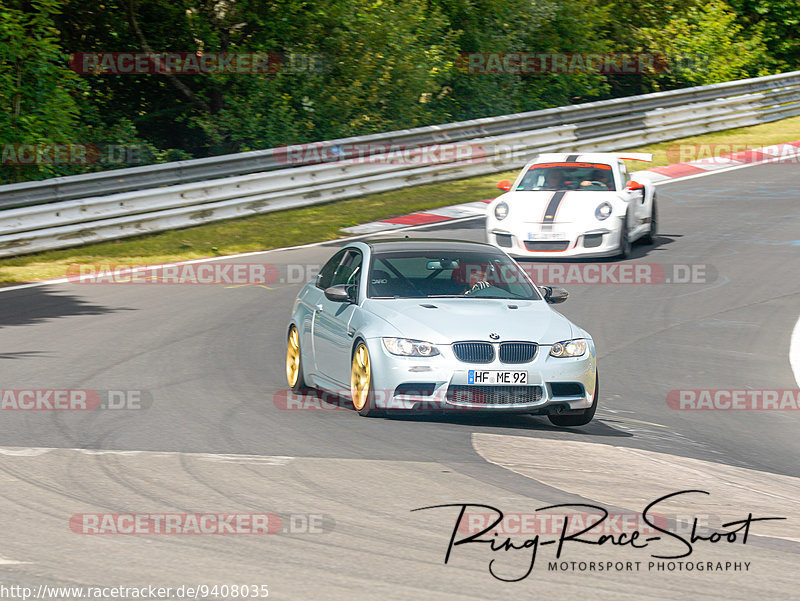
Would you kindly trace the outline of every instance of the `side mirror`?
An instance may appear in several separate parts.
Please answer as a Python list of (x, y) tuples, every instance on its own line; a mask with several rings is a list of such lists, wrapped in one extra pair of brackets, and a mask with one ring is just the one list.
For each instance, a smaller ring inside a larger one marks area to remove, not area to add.
[(644, 188), (644, 185), (636, 181), (632, 180), (631, 180), (627, 183), (626, 188), (626, 190), (632, 191), (639, 190)]
[(331, 301), (341, 303), (351, 302), (351, 297), (348, 288), (345, 284), (338, 284), (325, 289), (324, 293), (326, 298)]
[(508, 180), (503, 180), (499, 182), (498, 182), (496, 186), (499, 189), (507, 192), (511, 190), (511, 182)]
[(542, 286), (545, 301), (550, 304), (557, 304), (562, 303), (567, 300), (569, 294), (567, 290), (561, 287), (552, 286)]

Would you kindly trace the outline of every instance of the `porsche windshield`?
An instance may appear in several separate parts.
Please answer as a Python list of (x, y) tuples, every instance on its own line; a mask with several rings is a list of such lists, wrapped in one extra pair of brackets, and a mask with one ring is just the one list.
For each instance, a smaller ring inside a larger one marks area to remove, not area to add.
[(429, 298), (452, 297), (539, 300), (541, 296), (516, 263), (503, 254), (481, 252), (431, 251), (376, 252), (373, 256), (369, 273), (368, 292), (369, 298)]
[(521, 191), (535, 191), (544, 190), (548, 191), (567, 190), (615, 190), (613, 172), (609, 164), (575, 162), (571, 163), (563, 162), (561, 163), (546, 163), (534, 164), (526, 173), (516, 190)]

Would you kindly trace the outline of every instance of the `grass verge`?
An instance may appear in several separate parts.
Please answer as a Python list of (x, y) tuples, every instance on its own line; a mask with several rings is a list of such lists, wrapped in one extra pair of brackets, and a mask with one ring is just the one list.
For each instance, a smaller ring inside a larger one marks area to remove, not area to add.
[[(298, 209), (293, 209), (166, 232), (54, 251), (50, 251), (0, 260), (0, 286), (45, 279), (64, 277), (69, 264), (112, 263), (122, 265), (142, 265), (194, 259), (275, 248), (344, 237), (341, 228), (427, 209), (494, 197), (497, 193), (495, 183), (502, 179), (513, 179), (517, 170), (457, 181), (425, 185)], [(661, 166), (676, 162), (678, 154), (667, 150), (680, 145), (714, 144), (745, 145), (750, 148), (797, 140), (800, 129), (800, 116), (767, 124), (729, 130), (636, 148), (630, 151), (653, 152), (654, 160), (648, 167)], [(631, 169), (642, 169), (644, 163), (631, 164)]]

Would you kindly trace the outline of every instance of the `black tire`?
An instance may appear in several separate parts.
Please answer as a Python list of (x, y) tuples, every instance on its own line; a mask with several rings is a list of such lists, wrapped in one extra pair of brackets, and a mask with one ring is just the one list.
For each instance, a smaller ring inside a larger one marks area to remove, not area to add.
[(573, 427), (586, 425), (592, 421), (597, 409), (599, 397), (599, 376), (596, 371), (596, 382), (592, 406), (579, 414), (565, 415), (548, 415), (549, 421), (554, 425), (561, 427)]
[[(362, 417), (378, 417), (384, 414), (383, 410), (376, 409), (375, 404), (374, 381), (372, 374), (371, 365), (368, 348), (363, 340), (359, 340), (354, 346), (351, 361), (351, 396), (354, 407)], [(358, 354), (362, 352), (362, 348), (366, 358), (366, 367), (367, 387), (366, 398), (360, 408), (356, 393), (355, 373), (359, 364), (363, 365), (363, 361), (358, 360), (357, 357), (364, 357)]]
[(657, 237), (658, 231), (657, 213), (656, 196), (654, 192), (652, 203), (651, 220), (651, 226), (649, 231), (643, 238), (644, 242), (649, 245), (653, 245)]
[[(286, 360), (287, 382), (293, 391), (298, 392), (308, 391), (310, 387), (306, 383), (304, 378), (302, 358), (302, 354), (300, 349), (299, 334), (295, 325), (291, 325), (287, 337), (287, 358)], [(295, 336), (297, 356), (296, 359), (296, 380), (292, 383), (292, 376), (290, 373), (290, 355), (292, 351), (292, 339), (293, 335)]]
[(629, 258), (632, 250), (632, 244), (629, 237), (628, 225), (629, 219), (629, 211), (626, 215), (620, 234), (620, 241), (616, 258), (620, 260), (624, 260)]

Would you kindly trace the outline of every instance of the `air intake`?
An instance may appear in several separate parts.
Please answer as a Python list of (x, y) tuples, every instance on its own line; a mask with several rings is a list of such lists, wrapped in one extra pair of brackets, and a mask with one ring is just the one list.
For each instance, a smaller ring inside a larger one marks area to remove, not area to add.
[(484, 342), (458, 342), (453, 345), (454, 353), (460, 361), (468, 363), (491, 363), (494, 359), (495, 353), (492, 344)]

